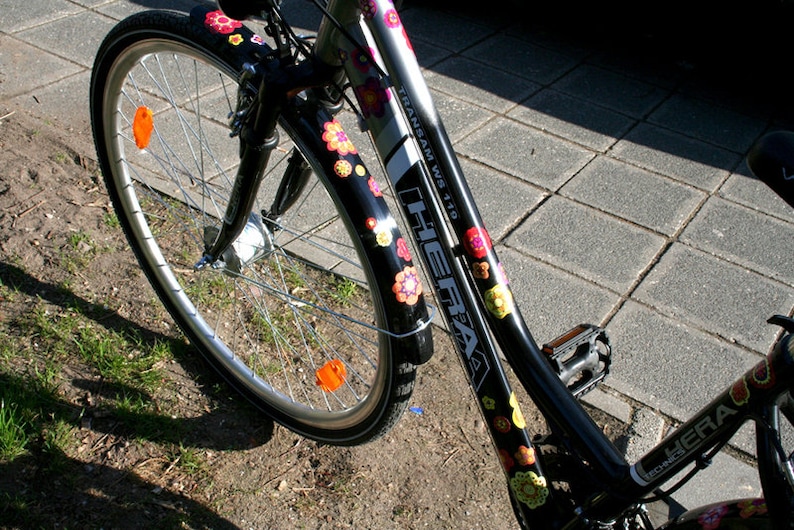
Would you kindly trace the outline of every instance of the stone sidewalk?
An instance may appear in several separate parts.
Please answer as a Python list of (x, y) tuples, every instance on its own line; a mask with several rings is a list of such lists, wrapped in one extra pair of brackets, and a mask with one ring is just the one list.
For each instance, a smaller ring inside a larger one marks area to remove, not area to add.
[[(688, 417), (767, 353), (780, 331), (764, 322), (771, 314), (792, 314), (794, 295), (794, 211), (750, 175), (742, 159), (755, 139), (771, 127), (793, 127), (773, 101), (727, 89), (741, 73), (739, 66), (720, 83), (702, 82), (685, 64), (638, 58), (630, 53), (554, 31), (535, 31), (506, 14), (487, 16), (439, 10), (407, 1), (402, 16), (442, 115), (507, 270), (521, 308), (540, 343), (583, 321), (607, 325), (615, 350), (611, 376), (587, 400), (635, 427), (627, 457), (637, 459), (670, 426)], [(21, 109), (63, 124), (93, 153), (88, 120), (88, 86), (94, 54), (105, 33), (119, 20), (136, 11), (160, 7), (188, 9), (197, 3), (183, 0), (0, 0), (0, 115)], [(755, 495), (760, 491), (754, 469), (733, 456), (722, 456), (675, 496), (687, 508), (726, 498)], [(298, 27), (310, 28), (318, 18), (308, 14), (306, 0), (286, 0), (285, 11), (294, 13)], [(734, 455), (753, 454), (753, 429), (745, 428), (734, 439)]]

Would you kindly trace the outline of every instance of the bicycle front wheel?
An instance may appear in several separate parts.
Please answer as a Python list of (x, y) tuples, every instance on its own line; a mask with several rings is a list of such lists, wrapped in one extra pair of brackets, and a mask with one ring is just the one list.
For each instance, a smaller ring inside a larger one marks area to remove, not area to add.
[[(239, 164), (240, 140), (229, 135), (228, 115), (240, 109), (239, 73), (258, 56), (245, 52), (192, 18), (166, 12), (146, 12), (126, 19), (109, 34), (98, 52), (91, 84), (92, 121), (99, 160), (115, 210), (131, 246), (156, 293), (191, 342), (229, 382), (280, 423), (308, 437), (330, 443), (357, 444), (382, 435), (397, 421), (410, 396), (415, 376), (414, 355), (431, 347), (429, 331), (419, 324), (428, 317), (409, 256), (396, 243), (401, 239), (386, 207), (366, 176), (346, 174), (345, 168), (362, 168), (353, 149), (341, 154), (322, 141), (323, 131), (338, 128), (338, 122), (304, 97), (281, 121), (279, 146), (274, 150), (244, 231), (214, 267), (194, 267), (219, 232)], [(235, 28), (239, 37), (263, 46), (258, 38), (244, 28)]]

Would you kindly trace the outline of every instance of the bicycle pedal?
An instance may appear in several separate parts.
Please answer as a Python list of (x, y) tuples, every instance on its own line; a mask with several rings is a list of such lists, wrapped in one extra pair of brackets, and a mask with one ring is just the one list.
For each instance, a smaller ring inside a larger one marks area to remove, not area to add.
[(604, 329), (592, 324), (581, 324), (550, 342), (543, 345), (542, 351), (546, 354), (560, 378), (572, 393), (577, 398), (592, 390), (608, 374), (611, 361), (611, 344), (607, 333)]

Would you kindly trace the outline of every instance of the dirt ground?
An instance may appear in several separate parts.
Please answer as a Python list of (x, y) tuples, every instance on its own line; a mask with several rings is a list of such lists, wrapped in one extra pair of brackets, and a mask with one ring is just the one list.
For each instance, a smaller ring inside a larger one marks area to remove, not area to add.
[[(276, 425), (226, 388), (181, 338), (146, 283), (119, 229), (105, 221), (111, 210), (88, 143), (61, 127), (18, 112), (0, 120), (0, 279), (14, 294), (0, 299), (0, 334), (8, 344), (18, 340), (19, 355), (0, 360), (0, 383), (25, 387), (33, 370), (51, 356), (21, 324), (32, 309), (54, 317), (78, 307), (96, 326), (113, 331), (135, 332), (143, 344), (165, 343), (175, 355), (160, 368), (164, 376), (158, 391), (147, 398), (153, 403), (148, 419), (125, 413), (119, 406), (108, 407), (110, 387), (96, 370), (74, 358), (60, 356), (53, 382), (57, 390), (49, 414), (65, 418), (68, 427), (62, 463), (54, 467), (36, 443), (22, 456), (0, 464), (0, 528), (224, 528), (259, 529), (338, 528), (516, 528), (502, 472), (449, 341), (438, 332), (435, 358), (420, 370), (412, 404), (422, 411), (408, 412), (396, 428), (381, 440), (353, 449), (317, 445)], [(538, 421), (533, 410), (525, 407), (528, 424)], [(75, 234), (88, 234), (85, 244), (76, 243)], [(184, 465), (190, 456), (195, 466)]]

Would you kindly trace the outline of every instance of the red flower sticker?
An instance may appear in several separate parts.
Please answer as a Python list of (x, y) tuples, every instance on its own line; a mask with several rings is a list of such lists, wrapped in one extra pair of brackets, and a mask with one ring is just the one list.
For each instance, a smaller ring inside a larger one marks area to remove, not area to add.
[(515, 464), (514, 459), (510, 455), (508, 451), (504, 449), (499, 449), (498, 453), (501, 461), (505, 470), (505, 471), (509, 472)]
[(226, 35), (231, 33), (236, 29), (242, 27), (242, 23), (229, 17), (219, 10), (207, 13), (205, 17), (205, 24), (209, 29), (215, 33)]
[(492, 247), (492, 242), (487, 232), (484, 228), (472, 227), (465, 232), (463, 242), (466, 252), (474, 258), (481, 259), (485, 257), (487, 253)]
[(364, 84), (355, 88), (355, 92), (363, 114), (366, 119), (372, 115), (380, 118), (384, 115), (386, 103), (391, 99), (391, 93), (386, 89), (382, 87), (378, 79), (374, 78), (369, 78)]
[(749, 389), (743, 377), (742, 379), (736, 382), (732, 387), (729, 394), (734, 403), (738, 406), (745, 404), (749, 400), (750, 394)]

